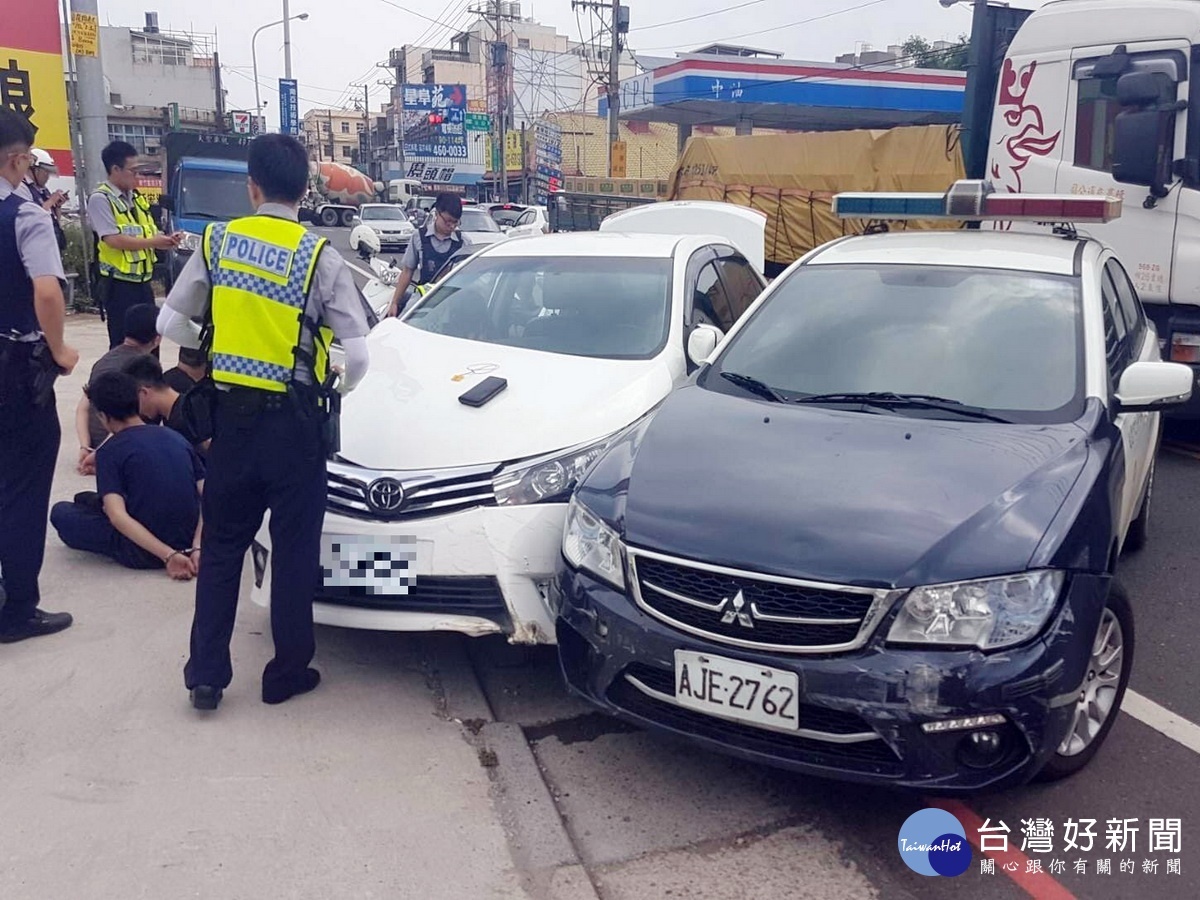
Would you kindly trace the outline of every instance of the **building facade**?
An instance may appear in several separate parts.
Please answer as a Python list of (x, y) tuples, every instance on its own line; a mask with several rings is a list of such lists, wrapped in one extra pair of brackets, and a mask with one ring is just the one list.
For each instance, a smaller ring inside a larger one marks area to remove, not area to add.
[(367, 126), (369, 119), (359, 110), (333, 109), (311, 109), (302, 116), (301, 139), (309, 153), (310, 159), (317, 161), (330, 161), (351, 165), (359, 161), (360, 138)]

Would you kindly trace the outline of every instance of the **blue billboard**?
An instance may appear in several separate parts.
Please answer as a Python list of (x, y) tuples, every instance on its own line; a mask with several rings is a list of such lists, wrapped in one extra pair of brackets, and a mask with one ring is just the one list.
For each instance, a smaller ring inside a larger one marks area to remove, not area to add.
[(293, 79), (281, 79), (279, 81), (279, 99), (280, 131), (285, 134), (296, 135), (300, 134), (300, 122), (298, 110), (298, 96), (297, 81)]
[(466, 160), (468, 156), (466, 129), (467, 92), (464, 85), (406, 84), (401, 87), (401, 129), (405, 159), (418, 158), (437, 160)]

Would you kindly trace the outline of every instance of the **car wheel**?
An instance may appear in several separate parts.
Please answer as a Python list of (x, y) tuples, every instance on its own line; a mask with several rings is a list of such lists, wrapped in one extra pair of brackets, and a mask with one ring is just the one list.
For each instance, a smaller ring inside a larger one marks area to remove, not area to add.
[(1108, 735), (1115, 721), (1128, 684), (1134, 654), (1134, 626), (1132, 610), (1125, 590), (1115, 579), (1111, 584), (1099, 626), (1093, 640), (1087, 671), (1077, 693), (1071, 723), (1065, 736), (1052, 756), (1037, 776), (1038, 781), (1056, 781), (1074, 774), (1086, 766), (1096, 754)]
[(1156, 466), (1156, 461), (1152, 461), (1147, 478), (1140, 509), (1137, 516), (1131, 523), (1125, 539), (1124, 549), (1128, 551), (1137, 551), (1145, 547), (1149, 534), (1149, 523), (1151, 511), (1153, 486)]
[(331, 209), (326, 209), (321, 212), (320, 220), (323, 227), (335, 227), (338, 223), (338, 211)]

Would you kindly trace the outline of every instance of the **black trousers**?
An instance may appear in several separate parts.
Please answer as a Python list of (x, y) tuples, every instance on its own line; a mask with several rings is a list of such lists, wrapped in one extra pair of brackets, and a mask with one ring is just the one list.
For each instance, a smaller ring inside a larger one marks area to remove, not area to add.
[[(271, 567), (270, 616), (275, 655), (263, 671), (263, 684), (293, 682), (311, 662), (315, 649), (312, 607), (320, 576), (320, 540), (326, 500), (325, 449), (316, 423), (302, 420), (280, 394), (264, 409), (260, 397), (222, 395), (218, 402), (204, 488), (202, 548), (189, 660), (184, 671), (186, 686), (209, 685), (224, 689), (233, 678), (230, 649), (244, 559), (266, 512), (270, 509)], [(245, 395), (261, 395), (265, 392), (246, 391)]]
[(106, 313), (106, 321), (111, 349), (124, 341), (125, 335), (125, 314), (130, 306), (145, 303), (155, 304), (155, 300), (151, 282), (133, 282), (102, 276), (99, 285)]
[(51, 487), (60, 441), (60, 425), (54, 402), (38, 408), (24, 398), (0, 406), (0, 573), (4, 580), (7, 601), (0, 610), (0, 623), (14, 623), (30, 618), (40, 601), (38, 581), (44, 558)]

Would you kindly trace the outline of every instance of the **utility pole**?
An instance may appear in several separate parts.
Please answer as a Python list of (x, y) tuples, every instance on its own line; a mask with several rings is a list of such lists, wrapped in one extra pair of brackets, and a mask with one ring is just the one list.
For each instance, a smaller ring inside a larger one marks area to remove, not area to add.
[(362, 86), (364, 91), (363, 112), (363, 135), (359, 145), (363, 148), (364, 158), (363, 162), (366, 167), (366, 172), (369, 177), (373, 177), (372, 173), (371, 156), (370, 112), (369, 97), (369, 85), (365, 82)]
[(224, 95), (218, 51), (214, 50), (213, 55), (213, 61), (215, 96), (216, 127), (216, 131), (223, 133), (227, 131), (225, 115)]
[(608, 101), (608, 176), (613, 177), (613, 146), (619, 139), (620, 79), (619, 68), (621, 52), (623, 48), (622, 35), (629, 31), (629, 9), (618, 0), (572, 0), (572, 9), (579, 7), (589, 9), (599, 17), (608, 35), (609, 51), (607, 74), (598, 74), (604, 80), (606, 96)]
[[(510, 51), (508, 43), (501, 40), (501, 21), (514, 21), (518, 18), (511, 14), (502, 13), (499, 0), (488, 0), (486, 8), (478, 8), (467, 10), (472, 14), (477, 15), (492, 25), (493, 41), (488, 49), (487, 61), (492, 83), (496, 86), (496, 100), (492, 125), (493, 143), (493, 159), (489, 162), (493, 168), (493, 190), (497, 200), (507, 199), (507, 167), (506, 138), (509, 122), (513, 117), (509, 109), (512, 99), (508, 90)], [(499, 165), (495, 161), (498, 153)], [(504, 190), (500, 187), (503, 182)]]
[[(90, 193), (106, 177), (101, 160), (101, 151), (108, 142), (108, 125), (107, 120), (108, 98), (105, 92), (102, 62), (98, 45), (96, 57), (82, 56), (76, 58), (76, 95), (78, 104), (82, 170), (84, 174), (86, 190)], [(71, 0), (71, 12), (98, 17), (98, 0)]]
[(290, 21), (289, 0), (283, 0), (282, 4), (283, 12), (283, 29), (284, 33), (283, 42), (283, 46), (285, 61), (285, 79), (292, 79), (291, 49), (290, 32)]

